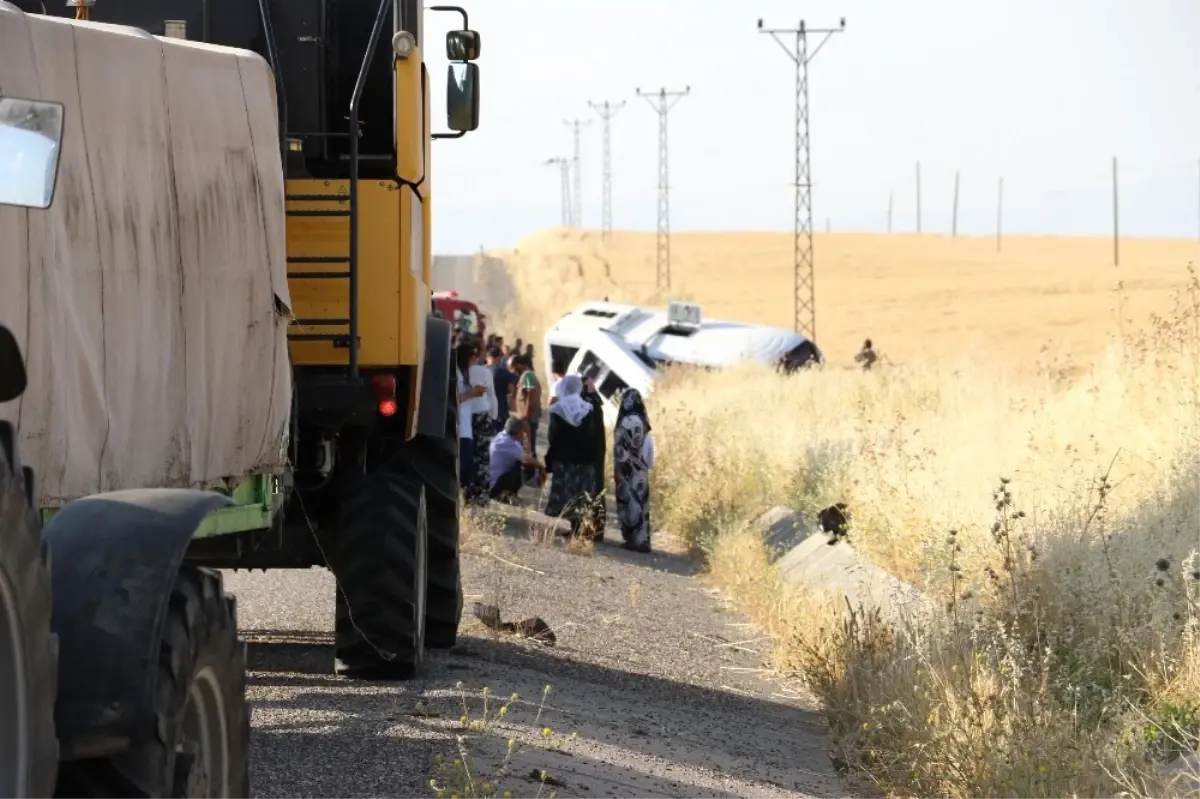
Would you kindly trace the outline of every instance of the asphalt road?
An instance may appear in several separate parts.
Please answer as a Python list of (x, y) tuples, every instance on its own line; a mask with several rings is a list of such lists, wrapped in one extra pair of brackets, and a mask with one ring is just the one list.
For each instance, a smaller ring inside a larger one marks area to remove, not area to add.
[[(763, 665), (767, 642), (696, 576), (687, 560), (673, 554), (636, 555), (606, 542), (590, 552), (572, 553), (545, 534), (544, 518), (514, 509), (507, 518), (492, 514), (478, 521), (463, 549), (467, 611), (459, 647), (431, 657), (421, 678), (407, 683), (357, 683), (332, 675), (333, 579), (325, 570), (226, 573), (226, 586), (239, 597), (240, 626), (249, 643), (249, 695), (253, 709), (252, 790), (256, 796), (430, 796), (437, 754), (448, 763), (458, 756), (464, 700), (471, 720), (479, 719), (484, 686), (499, 698), (517, 692), (522, 698), (483, 733), (467, 733), (462, 744), (486, 779), (519, 796), (667, 796), (750, 796), (847, 795), (829, 763), (824, 722), (804, 695), (768, 680)], [(487, 630), (469, 612), (475, 600), (499, 606), (506, 621), (540, 615), (556, 632), (557, 646), (549, 647)], [(510, 738), (516, 749), (506, 772), (499, 772)], [(529, 775), (545, 770), (554, 787), (543, 786)], [(539, 718), (537, 709), (545, 685), (553, 686)]]

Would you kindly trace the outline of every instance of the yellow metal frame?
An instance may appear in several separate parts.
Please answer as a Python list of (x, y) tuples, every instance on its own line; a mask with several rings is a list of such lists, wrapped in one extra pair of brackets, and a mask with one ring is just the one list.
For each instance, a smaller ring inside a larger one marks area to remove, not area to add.
[[(411, 188), (388, 181), (361, 181), (359, 185), (359, 365), (365, 368), (416, 365), (423, 355), (424, 323), (429, 301), (429, 290), (423, 262), (425, 249), (422, 245), (420, 259), (414, 263), (411, 233), (414, 203), (421, 203)], [(349, 221), (347, 217), (289, 217), (286, 231), (288, 255), (343, 257), (348, 249)], [(349, 318), (348, 280), (292, 280), (289, 285), (293, 312), (297, 318)], [(292, 341), (289, 348), (295, 365), (345, 365), (349, 352), (325, 341)], [(349, 194), (348, 181), (290, 180), (287, 194)], [(336, 210), (345, 203), (308, 201), (289, 205), (289, 209)], [(292, 264), (289, 271), (335, 271), (337, 266)], [(348, 328), (299, 329), (295, 332), (346, 332)], [(417, 208), (423, 216), (428, 209)]]
[[(410, 384), (407, 426), (414, 433), (425, 344), (425, 321), (430, 309), (431, 261), (431, 129), (428, 73), (424, 66), (422, 48), (418, 46), (406, 59), (393, 59), (396, 78), (396, 181), (360, 181), (357, 205), (359, 222), (359, 365), (364, 368), (415, 367), (415, 379)], [(326, 217), (287, 217), (287, 249), (289, 256), (345, 256), (349, 246), (349, 218), (330, 216)], [(289, 285), (294, 315), (300, 319), (349, 318), (348, 280), (294, 280)], [(349, 351), (324, 341), (292, 341), (289, 348), (293, 364), (300, 366), (347, 365)], [(349, 194), (349, 181), (288, 180), (288, 195)], [(331, 210), (346, 209), (344, 201), (289, 203), (289, 209)], [(339, 266), (293, 264), (289, 271), (332, 271)], [(349, 328), (323, 327), (319, 330), (295, 332), (347, 333)]]

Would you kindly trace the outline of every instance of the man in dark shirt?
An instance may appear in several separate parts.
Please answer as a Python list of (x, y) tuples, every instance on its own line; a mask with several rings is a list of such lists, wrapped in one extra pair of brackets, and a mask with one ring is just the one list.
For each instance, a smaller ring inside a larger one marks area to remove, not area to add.
[(497, 417), (502, 423), (508, 419), (510, 415), (509, 400), (518, 378), (506, 367), (500, 347), (493, 345), (487, 352), (487, 363), (492, 373), (497, 405)]

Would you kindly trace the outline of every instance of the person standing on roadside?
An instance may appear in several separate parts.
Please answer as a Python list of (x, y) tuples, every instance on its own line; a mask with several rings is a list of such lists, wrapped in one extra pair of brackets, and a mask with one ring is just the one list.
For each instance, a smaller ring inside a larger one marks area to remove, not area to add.
[(530, 453), (537, 457), (537, 444), (536, 437), (543, 409), (541, 384), (533, 370), (531, 362), (523, 356), (519, 356), (514, 362), (519, 381), (517, 385), (515, 415), (530, 425)]
[(571, 537), (585, 535), (589, 538), (602, 531), (584, 530), (594, 517), (591, 507), (596, 480), (594, 472), (596, 460), (596, 448), (604, 445), (595, 439), (596, 429), (588, 418), (596, 413), (593, 406), (582, 397), (582, 381), (578, 375), (569, 375), (564, 379), (560, 398), (549, 410), (548, 448), (545, 459), (547, 471), (552, 475), (545, 511), (546, 515), (569, 520)]
[(531, 343), (527, 343), (525, 347), (524, 354), (523, 352), (525, 358), (528, 362), (530, 369), (533, 369), (534, 359), (534, 345)]
[(519, 355), (511, 353), (503, 358), (507, 371), (513, 375), (513, 380), (510, 386), (508, 394), (508, 403), (511, 414), (516, 413), (517, 393), (520, 377), (520, 368), (518, 364)]
[(591, 518), (593, 540), (603, 540), (606, 521), (606, 506), (605, 502), (606, 482), (605, 468), (607, 451), (606, 432), (603, 411), (604, 401), (595, 384), (595, 380), (599, 373), (599, 367), (593, 365), (584, 373), (581, 397), (592, 406), (592, 411), (585, 419), (585, 423), (590, 424), (592, 428), (591, 434), (595, 445), (595, 481), (591, 491), (593, 502), (593, 512)]
[(482, 363), (479, 350), (475, 349), (472, 354), (472, 360), (469, 372), (471, 387), (484, 387), (484, 394), (470, 401), (472, 408), (472, 425), (475, 466), (469, 492), (465, 487), (467, 498), (477, 501), (486, 501), (489, 471), (488, 464), (490, 443), (497, 431), (498, 407), (498, 398), (495, 391), (492, 371)]
[(636, 389), (628, 388), (623, 393), (614, 432), (614, 481), (616, 489), (617, 517), (626, 549), (644, 553), (650, 553), (650, 518), (649, 473), (654, 464), (655, 450), (651, 432), (651, 427), (641, 394)]
[[(529, 425), (529, 456), (538, 457), (538, 428), (541, 422), (541, 382), (523, 355), (513, 361), (518, 379), (514, 408), (516, 417)], [(533, 480), (533, 471), (526, 470), (526, 481)]]
[(553, 379), (548, 402), (548, 407), (553, 405), (558, 399), (563, 379), (567, 370), (567, 365), (560, 360), (556, 360), (552, 362), (551, 369)]
[(487, 366), (491, 370), (493, 378), (493, 384), (497, 405), (497, 416), (498, 426), (503, 426), (506, 422), (510, 415), (510, 402), (517, 379), (505, 363), (502, 352), (499, 346), (494, 346), (487, 351)]
[(459, 408), (459, 474), (460, 486), (464, 491), (468, 489), (475, 474), (474, 439), (471, 401), (486, 394), (486, 388), (482, 386), (470, 386), (470, 368), (475, 346), (469, 342), (460, 342), (455, 349), (455, 364), (457, 376), (457, 396)]

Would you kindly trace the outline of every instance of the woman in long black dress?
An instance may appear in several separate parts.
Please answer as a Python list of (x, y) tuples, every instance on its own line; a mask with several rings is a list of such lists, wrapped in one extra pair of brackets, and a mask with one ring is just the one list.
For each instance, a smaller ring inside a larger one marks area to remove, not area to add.
[(622, 393), (621, 404), (614, 430), (614, 475), (618, 521), (624, 541), (624, 548), (641, 552), (650, 552), (650, 515), (649, 472), (654, 462), (654, 444), (650, 434), (651, 427), (640, 392), (630, 387)]
[(603, 540), (606, 521), (605, 493), (607, 448), (603, 412), (603, 399), (596, 387), (594, 382), (600, 368), (593, 366), (584, 374), (582, 397), (594, 408), (587, 418), (593, 429), (593, 434), (596, 444), (595, 469), (595, 481), (592, 493), (591, 531), (594, 541)]
[(588, 422), (588, 417), (595, 412), (593, 406), (582, 397), (582, 379), (577, 375), (570, 375), (563, 379), (560, 398), (549, 410), (548, 447), (545, 460), (547, 470), (552, 476), (545, 512), (548, 516), (566, 518), (570, 523), (571, 536), (578, 536), (588, 515), (588, 510), (596, 482), (595, 470), (597, 441), (594, 426)]

